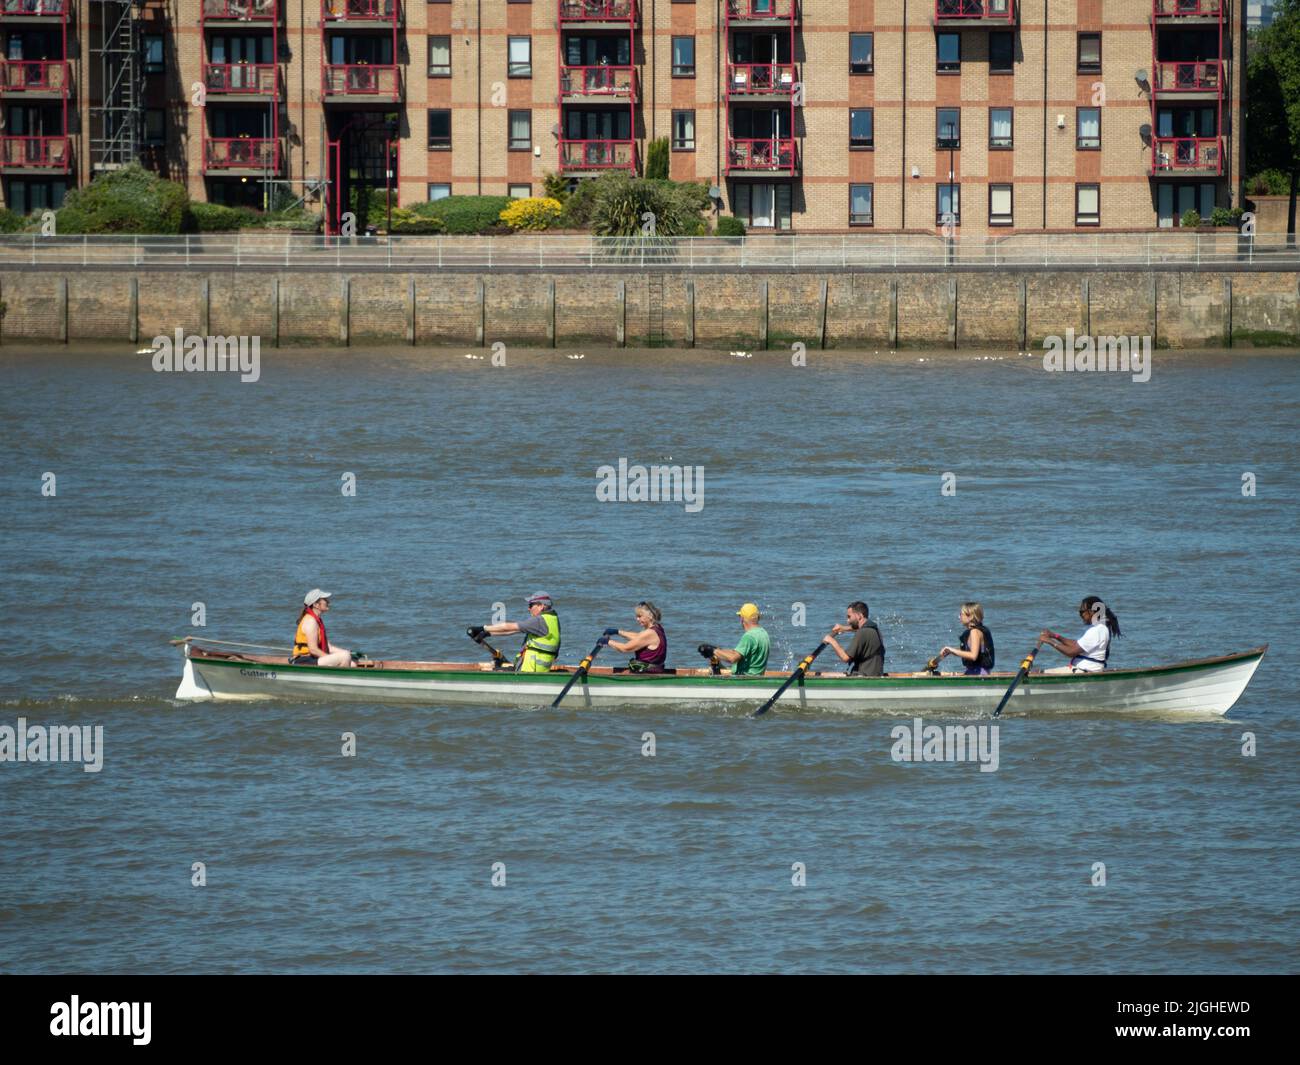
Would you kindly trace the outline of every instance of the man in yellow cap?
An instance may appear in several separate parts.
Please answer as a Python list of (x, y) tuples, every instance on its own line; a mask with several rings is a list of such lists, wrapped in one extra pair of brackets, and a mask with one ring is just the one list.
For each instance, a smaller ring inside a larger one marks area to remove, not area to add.
[(701, 644), (698, 651), (706, 658), (716, 657), (733, 665), (732, 675), (761, 675), (765, 672), (770, 648), (770, 637), (760, 623), (761, 616), (757, 605), (746, 602), (737, 612), (744, 631), (736, 649), (717, 648), (708, 644)]

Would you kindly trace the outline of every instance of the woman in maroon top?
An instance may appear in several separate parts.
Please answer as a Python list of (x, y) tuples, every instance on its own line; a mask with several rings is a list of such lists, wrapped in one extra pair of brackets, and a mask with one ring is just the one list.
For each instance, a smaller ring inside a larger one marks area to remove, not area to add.
[(644, 601), (636, 605), (636, 618), (641, 627), (639, 632), (619, 630), (618, 635), (627, 639), (623, 642), (613, 639), (609, 640), (609, 646), (617, 651), (634, 654), (628, 665), (629, 670), (636, 672), (663, 672), (667, 649), (666, 635), (661, 624), (661, 613), (652, 603)]

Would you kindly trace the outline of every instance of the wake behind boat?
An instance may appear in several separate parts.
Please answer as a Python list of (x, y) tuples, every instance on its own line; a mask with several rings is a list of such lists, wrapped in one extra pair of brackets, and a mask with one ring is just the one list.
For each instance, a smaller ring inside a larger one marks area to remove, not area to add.
[[(284, 656), (242, 653), (201, 646), (188, 637), (182, 641), (185, 659), (177, 700), (345, 699), (354, 701), (443, 702), (535, 707), (548, 704), (572, 678), (575, 667), (557, 667), (542, 673), (517, 673), (486, 663), (389, 660), (360, 662), (360, 669), (289, 664)], [(1078, 673), (1030, 673), (1016, 688), (1007, 710), (1022, 713), (1073, 711), (1119, 713), (1147, 711), (1226, 713), (1242, 694), (1267, 650), (1266, 644), (1243, 652), (1144, 668)], [(993, 713), (1015, 674), (1003, 671), (983, 676), (921, 672), (850, 678), (838, 673), (810, 673), (782, 694), (776, 708), (820, 708), (863, 711), (971, 711)], [(617, 668), (593, 667), (568, 691), (565, 707), (717, 704), (757, 705), (765, 702), (790, 674), (773, 671), (753, 676), (716, 675), (709, 669), (680, 669), (640, 674)]]

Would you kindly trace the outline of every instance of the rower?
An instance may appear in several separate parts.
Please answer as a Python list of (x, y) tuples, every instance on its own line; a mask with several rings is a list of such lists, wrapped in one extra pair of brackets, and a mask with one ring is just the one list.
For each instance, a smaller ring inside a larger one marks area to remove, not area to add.
[(529, 617), (519, 622), (502, 622), (474, 628), (469, 631), (471, 637), (477, 639), (485, 635), (508, 635), (520, 633), (526, 637), (516, 658), (516, 672), (548, 672), (556, 661), (561, 643), (561, 631), (559, 619), (550, 596), (543, 592), (536, 592), (526, 600)]
[[(823, 640), (836, 654), (842, 662), (848, 663), (846, 675), (877, 677), (882, 676), (885, 651), (883, 640), (876, 623), (869, 620), (869, 607), (864, 601), (855, 601), (846, 608), (846, 624), (836, 624)], [(854, 637), (847, 651), (839, 645), (835, 635), (854, 631)]]
[(1118, 619), (1098, 596), (1088, 596), (1081, 601), (1078, 613), (1088, 627), (1076, 641), (1049, 630), (1040, 633), (1038, 641), (1070, 657), (1070, 665), (1044, 670), (1048, 673), (1071, 673), (1104, 671), (1108, 661), (1112, 639), (1121, 635)]
[(707, 659), (714, 657), (733, 664), (732, 675), (761, 675), (765, 671), (770, 649), (770, 636), (760, 624), (761, 616), (759, 609), (754, 603), (745, 603), (736, 613), (741, 620), (743, 634), (735, 649), (718, 648), (710, 644), (702, 644), (698, 646), (699, 653)]
[(315, 665), (327, 667), (349, 667), (353, 665), (352, 653), (346, 649), (330, 646), (323, 621), (323, 615), (331, 609), (332, 594), (315, 587), (304, 596), (304, 605), (299, 616), (292, 655), (289, 660), (290, 665)]
[(995, 661), (995, 651), (991, 631), (984, 625), (982, 605), (978, 602), (965, 602), (959, 610), (959, 620), (963, 626), (958, 647), (944, 646), (938, 656), (939, 660), (949, 655), (956, 656), (965, 663), (965, 675), (987, 675), (992, 671)]
[(630, 672), (664, 673), (668, 641), (661, 623), (662, 614), (652, 602), (642, 601), (636, 605), (635, 612), (636, 619), (641, 628), (640, 632), (618, 630), (617, 635), (625, 638), (625, 643), (611, 638), (607, 645), (621, 653), (634, 653), (627, 667)]

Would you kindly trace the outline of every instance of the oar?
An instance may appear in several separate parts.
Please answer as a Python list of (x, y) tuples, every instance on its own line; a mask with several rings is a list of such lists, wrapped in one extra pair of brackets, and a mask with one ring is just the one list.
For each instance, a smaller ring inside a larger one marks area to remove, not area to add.
[(828, 645), (824, 642), (819, 644), (815, 650), (803, 658), (792, 673), (770, 699), (751, 716), (756, 717), (760, 716), (767, 712), (777, 701), (784, 692), (797, 680), (802, 678), (813, 661), (822, 651)]
[(1019, 670), (994, 712), (993, 717), (998, 717), (1011, 697), (1014, 691), (1023, 678), (1028, 674), (1041, 644), (1036, 644), (1022, 662)]
[(929, 659), (924, 670), (932, 674), (937, 673), (940, 659), (937, 655)]
[(467, 634), (492, 655), (494, 669), (500, 669), (507, 668), (509, 661), (504, 654), (486, 642), (484, 638), (474, 636), (475, 629), (472, 627), (467, 630)]
[[(592, 650), (579, 664), (576, 670), (564, 687), (551, 704), (551, 708), (557, 708), (565, 696), (576, 682), (587, 673), (594, 658), (609, 641), (609, 635), (602, 635)], [(616, 634), (618, 629), (613, 630)]]

